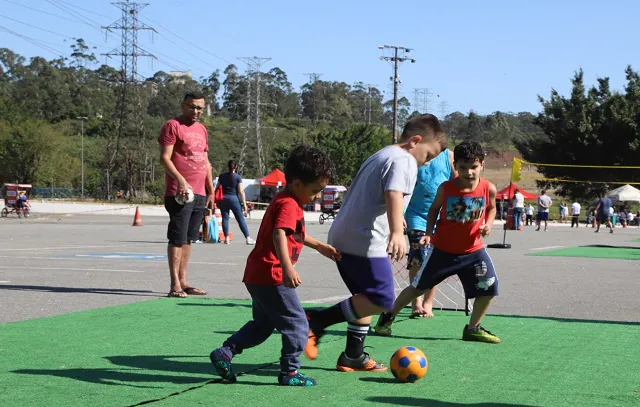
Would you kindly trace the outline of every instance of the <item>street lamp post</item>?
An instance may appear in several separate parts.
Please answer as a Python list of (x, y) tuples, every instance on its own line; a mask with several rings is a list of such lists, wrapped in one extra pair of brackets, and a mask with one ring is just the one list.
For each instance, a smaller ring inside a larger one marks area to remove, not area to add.
[(81, 120), (81, 197), (84, 198), (84, 121), (89, 119), (87, 118), (89, 117), (77, 117), (78, 120)]

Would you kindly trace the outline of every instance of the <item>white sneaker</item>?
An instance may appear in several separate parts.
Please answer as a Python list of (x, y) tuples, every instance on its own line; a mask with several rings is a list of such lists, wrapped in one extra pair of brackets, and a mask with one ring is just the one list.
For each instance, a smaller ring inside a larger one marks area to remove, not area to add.
[(224, 240), (224, 244), (230, 244), (230, 240), (226, 239)]
[(255, 245), (256, 242), (251, 237), (247, 237), (246, 240), (246, 244), (249, 245)]

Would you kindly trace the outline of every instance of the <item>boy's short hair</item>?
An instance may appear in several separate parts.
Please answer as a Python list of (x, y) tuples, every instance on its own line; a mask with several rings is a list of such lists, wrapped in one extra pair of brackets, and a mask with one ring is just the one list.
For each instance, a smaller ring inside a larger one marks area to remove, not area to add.
[(456, 146), (454, 150), (454, 163), (461, 161), (466, 161), (473, 162), (477, 160), (482, 163), (485, 158), (485, 153), (482, 147), (478, 142), (472, 141), (464, 141)]
[(335, 176), (335, 169), (327, 155), (318, 149), (308, 145), (304, 144), (298, 146), (291, 151), (287, 159), (284, 172), (286, 181), (288, 184), (297, 179), (303, 183), (308, 184), (320, 179), (325, 178), (329, 180)]
[(447, 139), (441, 124), (437, 117), (432, 114), (423, 114), (408, 121), (405, 125), (399, 141), (404, 142), (408, 141), (412, 137), (416, 135), (420, 135), (424, 137), (430, 136), (440, 143), (443, 150), (447, 147)]

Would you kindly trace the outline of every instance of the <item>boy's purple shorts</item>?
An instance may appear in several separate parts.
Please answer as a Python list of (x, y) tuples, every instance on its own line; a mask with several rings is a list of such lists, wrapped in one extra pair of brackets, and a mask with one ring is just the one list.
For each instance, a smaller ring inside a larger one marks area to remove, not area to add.
[(369, 258), (342, 253), (342, 258), (337, 263), (338, 269), (342, 278), (350, 292), (354, 295), (359, 294), (364, 294), (372, 303), (388, 310), (392, 310), (395, 298), (393, 271), (388, 257), (378, 258)]

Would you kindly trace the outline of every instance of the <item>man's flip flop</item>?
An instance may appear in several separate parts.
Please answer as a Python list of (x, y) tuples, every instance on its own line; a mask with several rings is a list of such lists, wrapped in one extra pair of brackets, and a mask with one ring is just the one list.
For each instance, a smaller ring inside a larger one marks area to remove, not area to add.
[(193, 287), (188, 287), (182, 290), (189, 295), (206, 295), (206, 292), (203, 290)]
[(187, 293), (184, 292), (186, 291), (180, 290), (173, 290), (168, 293), (167, 297), (176, 298), (187, 298)]

